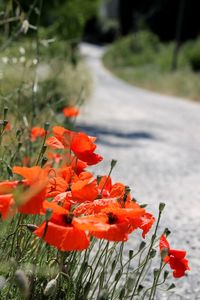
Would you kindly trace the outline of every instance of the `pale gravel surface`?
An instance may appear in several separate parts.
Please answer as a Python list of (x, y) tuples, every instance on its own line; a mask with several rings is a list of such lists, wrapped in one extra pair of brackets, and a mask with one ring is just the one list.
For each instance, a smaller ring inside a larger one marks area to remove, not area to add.
[[(98, 137), (98, 152), (104, 156), (104, 162), (94, 169), (100, 174), (108, 172), (108, 164), (112, 158), (117, 159), (118, 163), (113, 174), (114, 181), (120, 180), (133, 188), (133, 194), (140, 202), (149, 204), (148, 210), (156, 214), (159, 202), (166, 202), (166, 207), (162, 225), (169, 227), (172, 232), (170, 236), (170, 243), (176, 248), (187, 250), (191, 269), (189, 276), (176, 282), (177, 288), (177, 294), (169, 298), (174, 300), (182, 299), (195, 300), (200, 299), (200, 105), (186, 100), (158, 94), (128, 85), (115, 77), (102, 66), (101, 59), (102, 50), (97, 47), (83, 44), (81, 50), (95, 78), (94, 93), (92, 99), (84, 107), (79, 122), (80, 128), (90, 134)], [(162, 297), (163, 300), (168, 298)]]

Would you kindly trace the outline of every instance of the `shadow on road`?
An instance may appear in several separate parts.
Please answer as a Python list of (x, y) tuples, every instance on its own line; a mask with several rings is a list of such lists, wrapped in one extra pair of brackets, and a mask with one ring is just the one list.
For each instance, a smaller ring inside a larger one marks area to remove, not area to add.
[[(133, 140), (150, 140), (148, 139), (155, 140), (155, 136), (148, 132), (144, 131), (140, 131), (124, 132), (117, 130), (100, 126), (95, 126), (97, 125), (91, 126), (90, 125), (78, 124), (78, 129), (83, 131), (87, 133), (89, 135), (94, 136), (98, 138), (98, 142), (99, 144), (103, 144), (108, 146), (123, 147), (132, 147), (133, 145), (129, 143), (128, 142), (128, 141)], [(115, 137), (123, 140), (121, 143), (118, 140), (117, 142), (112, 139)], [(124, 143), (124, 138), (125, 140), (126, 138), (127, 142), (128, 143)], [(106, 137), (110, 137), (111, 139), (107, 140)]]

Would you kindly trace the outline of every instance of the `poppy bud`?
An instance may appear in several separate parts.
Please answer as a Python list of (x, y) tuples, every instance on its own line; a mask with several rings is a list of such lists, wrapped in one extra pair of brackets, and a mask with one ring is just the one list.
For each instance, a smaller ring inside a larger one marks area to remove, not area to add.
[(129, 250), (129, 260), (132, 259), (134, 252), (133, 250)]
[(129, 291), (133, 291), (132, 290), (134, 286), (135, 282), (134, 278), (129, 277), (127, 280), (127, 288)]
[(159, 273), (159, 269), (154, 269), (153, 273), (154, 271), (154, 278), (155, 276), (156, 278)]
[(140, 204), (140, 207), (143, 208), (147, 207), (147, 204)]
[(165, 281), (168, 276), (169, 272), (166, 270), (165, 269), (163, 276), (163, 277)]
[(53, 211), (51, 208), (47, 208), (45, 214), (45, 220), (48, 221), (49, 221), (52, 215)]
[(167, 290), (170, 290), (176, 287), (174, 283), (172, 283), (168, 288)]
[(120, 300), (124, 299), (125, 294), (126, 290), (125, 288), (122, 288), (120, 292), (119, 297)]
[(152, 249), (150, 253), (150, 258), (154, 258), (156, 254), (156, 250), (154, 249)]
[(143, 240), (140, 244), (139, 249), (140, 252), (146, 245), (146, 244)]
[(20, 291), (23, 296), (23, 297), (27, 297), (27, 296), (29, 292), (29, 283), (28, 278), (23, 270), (17, 270), (15, 273), (15, 282), (18, 287)]
[(32, 232), (34, 232), (38, 227), (36, 225), (32, 224), (26, 224), (27, 229)]
[(138, 294), (143, 290), (144, 286), (141, 285), (141, 283), (138, 287)]
[(6, 105), (4, 108), (3, 118), (6, 119), (8, 110), (8, 107)]
[(159, 205), (159, 212), (162, 212), (164, 209), (165, 205), (166, 204), (161, 202)]
[(117, 160), (112, 159), (111, 164), (111, 168), (112, 170), (115, 166), (117, 162)]
[(47, 157), (43, 157), (41, 163), (41, 167), (42, 167), (47, 163), (48, 159)]
[(163, 234), (164, 234), (167, 238), (169, 234), (170, 236), (171, 231), (167, 228), (166, 227)]
[(167, 248), (163, 248), (161, 251), (161, 258), (164, 259), (168, 254), (169, 250)]
[(107, 291), (105, 291), (105, 290), (101, 292), (97, 299), (98, 300), (108, 300), (109, 299), (109, 295)]
[(47, 296), (52, 296), (56, 290), (57, 286), (57, 278), (50, 280), (47, 284), (44, 290), (44, 295)]
[(45, 131), (49, 131), (48, 130), (50, 126), (50, 123), (49, 122), (45, 122), (44, 127)]
[(6, 278), (5, 280), (4, 276), (0, 276), (0, 289), (1, 291), (2, 287), (3, 289), (6, 284)]

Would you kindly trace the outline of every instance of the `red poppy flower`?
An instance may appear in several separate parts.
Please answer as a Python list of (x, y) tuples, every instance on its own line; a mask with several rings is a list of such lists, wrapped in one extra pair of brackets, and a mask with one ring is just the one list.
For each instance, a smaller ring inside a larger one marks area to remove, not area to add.
[(61, 177), (50, 177), (48, 182), (47, 191), (47, 198), (55, 197), (57, 195), (66, 191), (68, 187), (68, 183)]
[(3, 220), (9, 217), (10, 217), (15, 214), (16, 209), (14, 199), (12, 194), (9, 194), (5, 195), (0, 195), (0, 213)]
[(71, 106), (70, 107), (66, 107), (63, 109), (63, 113), (65, 117), (70, 118), (78, 116), (80, 113), (79, 109), (75, 107)]
[(39, 227), (34, 232), (35, 235), (42, 238), (49, 244), (53, 246), (62, 251), (79, 251), (88, 248), (89, 244), (89, 238), (84, 231), (80, 230), (74, 226), (72, 217), (70, 216), (68, 211), (58, 206), (54, 206), (53, 214), (48, 224), (45, 222)]
[(94, 152), (96, 148), (96, 146), (93, 141), (95, 140), (91, 137), (90, 137), (84, 133), (80, 132), (77, 132), (79, 133), (74, 134), (72, 138), (71, 145), (71, 149), (77, 158), (85, 162), (89, 165), (93, 165), (99, 163), (103, 158), (99, 155), (95, 153)]
[(89, 230), (92, 235), (96, 237), (101, 239), (105, 239), (111, 241), (125, 241), (128, 239), (129, 229), (131, 224), (130, 221), (133, 218), (138, 218), (144, 214), (144, 209), (140, 208), (136, 210), (137, 209), (126, 209), (120, 207), (119, 203), (115, 203), (101, 210), (99, 214), (82, 217), (73, 219), (74, 221), (80, 229), (85, 230)]
[(72, 183), (71, 188), (71, 190), (73, 201), (78, 202), (92, 201), (96, 199), (98, 195), (98, 188), (96, 179), (92, 178), (94, 177), (90, 177), (85, 179), (76, 181), (77, 182)]
[(173, 275), (175, 278), (179, 278), (185, 275), (185, 271), (190, 269), (188, 265), (188, 261), (189, 260), (185, 259), (186, 253), (186, 251), (182, 250), (171, 249), (169, 244), (165, 236), (163, 234), (160, 239), (160, 251), (162, 252), (163, 249), (167, 249), (168, 254), (163, 259), (165, 263), (169, 264), (171, 268), (173, 271)]
[(100, 212), (105, 208), (110, 206), (113, 203), (117, 203), (117, 198), (101, 198), (103, 199), (98, 199), (91, 202), (85, 202), (80, 204), (75, 208), (74, 213), (75, 216), (85, 215), (89, 215), (96, 214)]
[(0, 182), (0, 194), (8, 194), (13, 192), (13, 190), (19, 185), (24, 184), (28, 181), (23, 180), (21, 181), (16, 180), (14, 181), (6, 181)]
[(39, 166), (35, 166), (30, 168), (24, 167), (19, 167), (15, 166), (17, 167), (13, 167), (13, 172), (22, 176), (27, 180), (27, 183), (26, 183), (29, 187), (19, 193), (19, 197), (15, 196), (15, 200), (17, 204), (18, 208), (21, 213), (28, 214), (37, 214), (39, 213), (46, 196), (46, 190), (48, 179), (46, 172), (41, 168)]
[(44, 128), (38, 127), (33, 127), (31, 130), (31, 141), (33, 142), (39, 137), (43, 137), (45, 136), (45, 132)]
[(52, 148), (53, 149), (64, 149), (64, 147), (62, 143), (62, 142), (59, 141), (56, 137), (52, 136), (52, 137), (47, 138), (46, 143), (46, 145)]

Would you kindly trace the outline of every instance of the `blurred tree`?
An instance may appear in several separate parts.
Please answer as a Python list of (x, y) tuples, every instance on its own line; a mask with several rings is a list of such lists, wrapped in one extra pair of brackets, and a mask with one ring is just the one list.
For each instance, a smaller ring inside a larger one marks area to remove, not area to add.
[[(121, 29), (121, 33), (125, 35), (134, 30), (134, 31), (138, 29), (141, 23), (147, 26), (163, 40), (175, 40), (177, 37), (177, 29), (180, 18), (180, 12), (182, 5), (183, 0), (119, 0), (119, 10)], [(200, 33), (200, 23), (199, 18), (200, 4), (200, 0), (186, 0), (184, 5), (185, 7), (185, 12), (181, 22), (181, 31), (180, 40), (183, 41), (197, 37)]]

